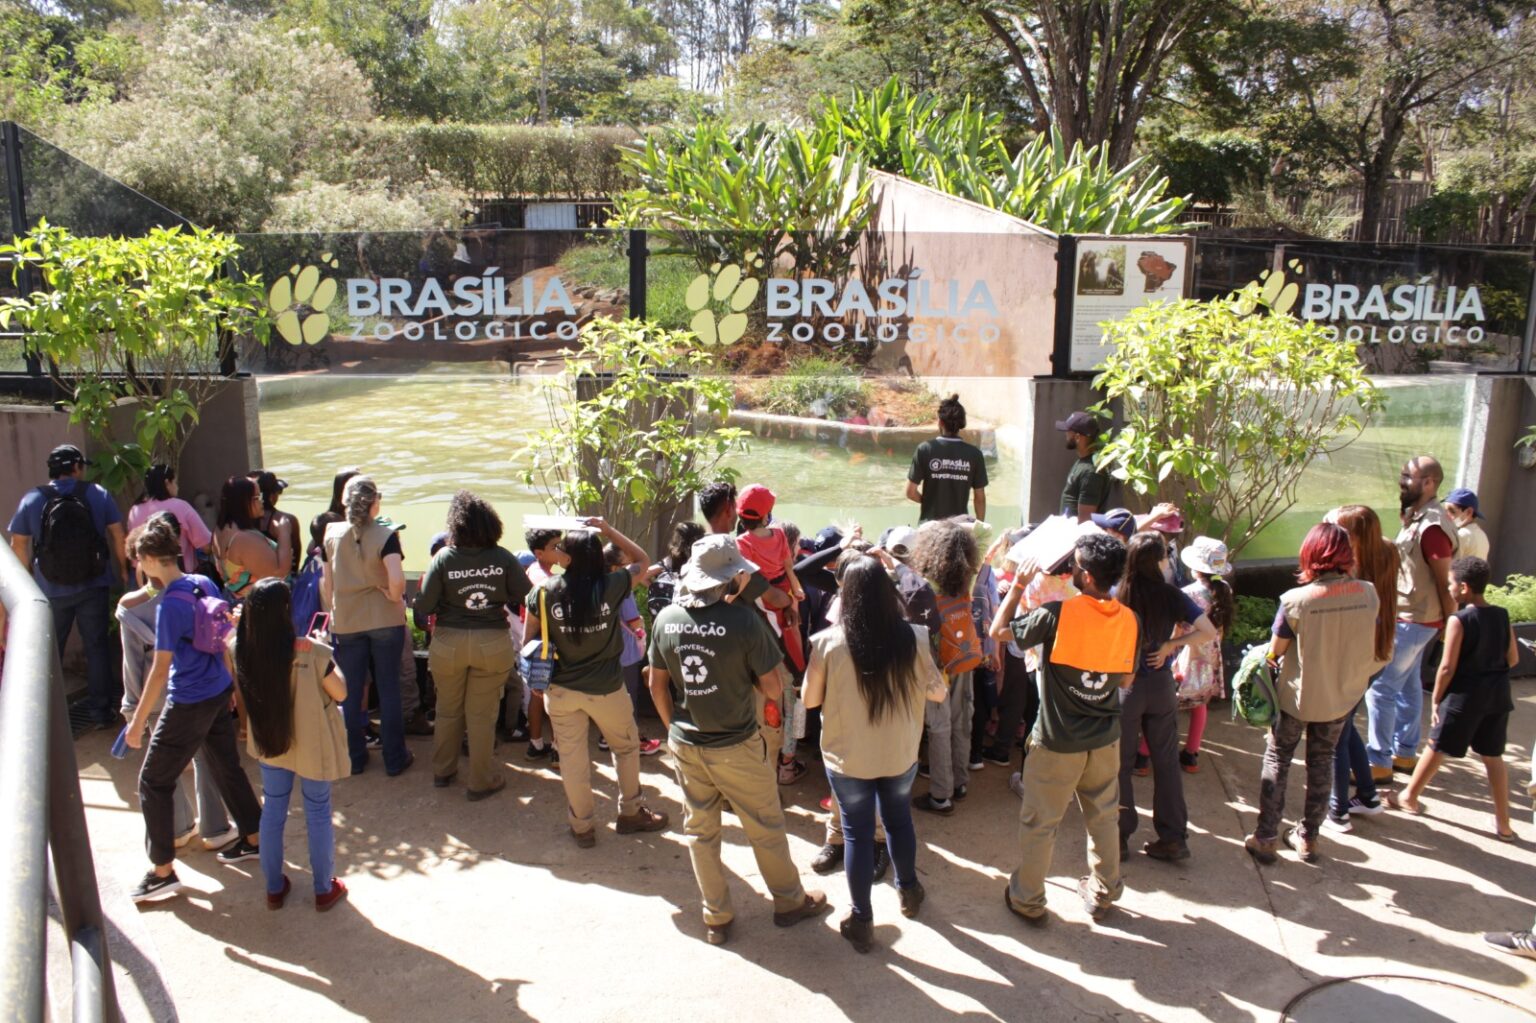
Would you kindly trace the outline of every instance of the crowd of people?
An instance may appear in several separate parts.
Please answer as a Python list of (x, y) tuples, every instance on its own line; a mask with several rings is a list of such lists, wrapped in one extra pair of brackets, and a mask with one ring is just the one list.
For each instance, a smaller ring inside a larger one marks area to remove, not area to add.
[[(723, 813), (733, 813), (752, 849), (781, 927), (824, 913), (828, 896), (806, 888), (790, 853), (780, 787), (799, 783), (818, 756), (829, 786), (826, 841), (808, 866), (818, 875), (844, 869), (849, 903), (839, 931), (859, 953), (874, 946), (871, 887), (892, 870), (903, 915), (917, 917), (927, 894), (918, 877), (916, 810), (944, 818), (959, 813), (976, 770), (1006, 764), (1019, 805), (1019, 846), (1004, 905), (1032, 926), (1048, 919), (1046, 883), (1057, 828), (1075, 796), (1088, 833), (1088, 864), (1076, 891), (1087, 915), (1100, 919), (1125, 892), (1122, 871), (1138, 828), (1137, 779), (1150, 775), (1152, 835), (1139, 851), (1162, 862), (1191, 856), (1184, 776), (1198, 772), (1209, 703), (1230, 694), (1223, 640), (1234, 619), (1233, 567), (1221, 540), (1189, 533), (1180, 509), (1161, 504), (1144, 515), (1106, 506), (1113, 487), (1093, 461), (1101, 424), (1082, 411), (1057, 424), (1077, 458), (1062, 494), (1061, 514), (1082, 524), (1067, 553), (1047, 564), (1029, 542), (1032, 526), (995, 531), (985, 520), (986, 459), (965, 439), (965, 408), (952, 396), (938, 407), (939, 436), (918, 447), (906, 483), (919, 523), (867, 539), (857, 527), (806, 534), (777, 516), (770, 486), (714, 482), (697, 494), (701, 522), (679, 521), (660, 559), (599, 517), (526, 530), (514, 552), (495, 508), (467, 489), (454, 495), (428, 565), (410, 598), (397, 526), (384, 516), (380, 483), (355, 468), (336, 474), (331, 504), (307, 530), (277, 506), (286, 484), (268, 471), (228, 478), (211, 523), (178, 496), (173, 467), (154, 466), (124, 525), (110, 494), (83, 479), (85, 457), (67, 445), (49, 455), (49, 483), (27, 494), (10, 525), (11, 544), (52, 601), (60, 645), (77, 625), (88, 654), (88, 710), (103, 727), (122, 727), (122, 748), (144, 750), (138, 783), (150, 868), (131, 895), (147, 902), (175, 894), (177, 852), (198, 836), (222, 863), (260, 859), (268, 908), (282, 909), (290, 893), (282, 837), (296, 779), (304, 802), (315, 908), (326, 911), (348, 894), (333, 862), (330, 785), (368, 770), (375, 751), (392, 779), (414, 766), (407, 734), (432, 735), (431, 783), (478, 803), (507, 788), (495, 749), (499, 737), (521, 743), (528, 764), (559, 773), (573, 845), (588, 850), (600, 839), (589, 740), (593, 724), (617, 774), (616, 834), (657, 832), (672, 822), (646, 798), (639, 758), (668, 752), (683, 796), (683, 822), (709, 943), (728, 942), (735, 913), (721, 858)], [(1472, 750), (1487, 766), (1497, 838), (1512, 841), (1505, 746), (1517, 649), (1507, 613), (1486, 603), (1490, 550), (1472, 491), (1440, 493), (1445, 473), (1427, 455), (1409, 460), (1399, 481), (1402, 528), (1390, 543), (1370, 507), (1345, 504), (1310, 529), (1299, 551), (1297, 585), (1282, 595), (1263, 662), (1276, 702), (1256, 789), (1259, 816), (1245, 848), (1266, 866), (1288, 849), (1304, 862), (1318, 859), (1321, 836), (1392, 808), (1416, 814), (1438, 768)], [(112, 568), (130, 584), (116, 607), (123, 645), (120, 694), (106, 645)], [(1302, 812), (1284, 827), (1288, 770), (1302, 740), (1306, 770)], [(1433, 643), (1439, 650), (1428, 748), (1421, 737), (1422, 664)], [(407, 616), (429, 636), (430, 709), (415, 676)], [(1505, 951), (1536, 956), (1529, 930), (1487, 935)], [(260, 768), (260, 799), (240, 761), (241, 735)], [(666, 739), (644, 737), (639, 724), (653, 709)]]

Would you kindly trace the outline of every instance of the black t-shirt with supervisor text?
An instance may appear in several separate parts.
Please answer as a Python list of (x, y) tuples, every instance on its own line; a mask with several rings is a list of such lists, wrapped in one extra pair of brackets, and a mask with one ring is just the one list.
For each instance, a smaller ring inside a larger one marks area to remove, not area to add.
[(985, 488), (988, 482), (983, 453), (977, 447), (957, 437), (940, 437), (922, 442), (915, 451), (908, 475), (908, 480), (919, 486), (921, 492), (920, 519), (924, 521), (947, 518), (968, 512), (973, 489)]

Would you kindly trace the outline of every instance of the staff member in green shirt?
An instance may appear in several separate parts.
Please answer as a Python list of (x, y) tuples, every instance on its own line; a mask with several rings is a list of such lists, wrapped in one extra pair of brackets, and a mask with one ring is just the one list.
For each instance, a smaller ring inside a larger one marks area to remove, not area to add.
[(1101, 429), (1098, 420), (1086, 412), (1078, 411), (1055, 424), (1057, 430), (1066, 433), (1066, 447), (1076, 452), (1078, 457), (1068, 475), (1061, 497), (1062, 514), (1074, 516), (1079, 523), (1089, 521), (1091, 516), (1106, 505), (1110, 487), (1110, 480), (1107, 474), (1095, 468), (1093, 454)]
[(780, 649), (764, 618), (739, 598), (757, 567), (741, 555), (734, 538), (716, 533), (696, 541), (673, 602), (656, 616), (651, 634), (649, 687), (658, 713), (668, 728), (668, 741), (684, 796), (690, 857), (701, 894), (708, 943), (718, 945), (726, 943), (734, 913), (720, 851), (722, 806), (727, 800), (750, 841), (763, 879), (774, 899), (774, 923), (782, 928), (819, 914), (828, 906), (825, 894), (805, 891), (791, 857), (770, 749), (758, 728), (755, 691), (777, 701), (782, 685)]
[(968, 514), (973, 500), (975, 519), (986, 519), (985, 489), (988, 481), (983, 452), (960, 437), (967, 424), (966, 412), (957, 395), (951, 395), (940, 402), (937, 413), (940, 436), (921, 443), (915, 451), (909, 471), (906, 495), (909, 500), (920, 504), (920, 521), (924, 522)]

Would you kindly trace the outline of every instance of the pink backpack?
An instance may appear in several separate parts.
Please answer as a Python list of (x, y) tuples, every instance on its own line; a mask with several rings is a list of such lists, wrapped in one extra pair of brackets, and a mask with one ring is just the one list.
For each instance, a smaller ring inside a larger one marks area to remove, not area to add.
[(190, 594), (181, 589), (167, 590), (164, 597), (192, 605), (194, 610), (194, 624), (192, 642), (194, 649), (210, 655), (220, 655), (225, 652), (227, 641), (235, 627), (231, 604), (220, 596), (218, 587), (205, 577), (190, 575), (185, 577), (192, 582), (195, 591)]

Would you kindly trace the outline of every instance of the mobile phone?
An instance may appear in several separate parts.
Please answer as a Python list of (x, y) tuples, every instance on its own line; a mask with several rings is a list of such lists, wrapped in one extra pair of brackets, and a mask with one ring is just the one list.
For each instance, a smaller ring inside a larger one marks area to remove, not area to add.
[(328, 635), (332, 615), (323, 611), (317, 611), (312, 617), (306, 635)]

